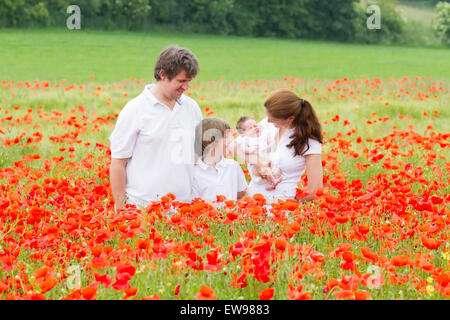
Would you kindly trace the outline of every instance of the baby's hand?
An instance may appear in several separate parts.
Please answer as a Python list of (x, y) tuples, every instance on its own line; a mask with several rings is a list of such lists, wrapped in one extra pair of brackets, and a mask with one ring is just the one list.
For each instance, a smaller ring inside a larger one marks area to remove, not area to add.
[(273, 174), (272, 173), (271, 171), (270, 174), (267, 175), (267, 178), (266, 178), (269, 183), (273, 185), (275, 184), (276, 180)]
[(267, 180), (268, 182), (266, 186), (266, 190), (275, 190), (277, 186), (282, 180), (281, 176), (277, 176), (273, 174), (269, 174), (271, 175), (268, 175)]
[(270, 167), (269, 166), (261, 168), (259, 172), (261, 177), (262, 178), (266, 180), (270, 183), (274, 183), (275, 179), (272, 173), (272, 171)]

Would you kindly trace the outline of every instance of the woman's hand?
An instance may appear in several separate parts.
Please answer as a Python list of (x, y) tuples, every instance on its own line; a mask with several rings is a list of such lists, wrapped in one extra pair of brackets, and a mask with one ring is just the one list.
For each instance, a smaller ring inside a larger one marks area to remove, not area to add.
[(257, 173), (260, 176), (264, 179), (267, 179), (268, 176), (271, 175), (271, 171), (272, 163), (270, 160), (264, 159), (258, 157), (254, 163), (254, 169)]

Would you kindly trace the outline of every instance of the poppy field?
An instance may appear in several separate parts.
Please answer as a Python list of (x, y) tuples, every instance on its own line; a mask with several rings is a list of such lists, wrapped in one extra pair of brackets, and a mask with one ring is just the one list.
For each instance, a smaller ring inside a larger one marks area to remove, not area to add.
[[(325, 141), (322, 154), (324, 185), (311, 202), (281, 201), (268, 205), (262, 196), (246, 197), (236, 203), (219, 197), (213, 205), (201, 200), (190, 203), (180, 203), (170, 194), (142, 210), (129, 205), (115, 214), (109, 181), (109, 137), (121, 108), (139, 93), (150, 80), (132, 78), (113, 83), (97, 82), (93, 74), (85, 82), (1, 80), (0, 86), (0, 299), (283, 299), (450, 299), (449, 192), (449, 82), (424, 76), (392, 78), (346, 78), (327, 80), (289, 77), (267, 80), (255, 79), (230, 83), (224, 79), (192, 84), (187, 93), (199, 103), (205, 117), (213, 115), (228, 120), (233, 128), (240, 115), (254, 116), (258, 121), (264, 117), (263, 100), (273, 90), (280, 87), (290, 88), (312, 103), (321, 121)], [(305, 174), (296, 192), (300, 195), (306, 182)]]

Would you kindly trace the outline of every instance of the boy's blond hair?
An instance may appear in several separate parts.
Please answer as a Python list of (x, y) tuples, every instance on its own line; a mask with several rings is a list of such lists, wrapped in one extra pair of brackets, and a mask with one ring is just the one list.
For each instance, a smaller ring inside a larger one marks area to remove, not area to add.
[(225, 137), (227, 130), (230, 130), (230, 126), (227, 121), (219, 118), (210, 117), (202, 120), (196, 127), (195, 132), (195, 152), (198, 156), (203, 157), (205, 150), (208, 146), (212, 146), (216, 142)]

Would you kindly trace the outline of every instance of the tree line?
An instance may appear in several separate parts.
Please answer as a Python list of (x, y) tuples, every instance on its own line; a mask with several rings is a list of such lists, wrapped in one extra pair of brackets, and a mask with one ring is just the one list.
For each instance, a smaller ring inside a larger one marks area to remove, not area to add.
[[(137, 30), (149, 30), (156, 26), (178, 31), (245, 36), (294, 38), (369, 43), (401, 43), (415, 36), (404, 34), (409, 30), (405, 26), (405, 22), (395, 9), (395, 0), (381, 0), (369, 2), (362, 0), (192, 0), (0, 0), (0, 28), (64, 26), (68, 16), (67, 9), (70, 4), (80, 6), (81, 14), (82, 28), (112, 30), (116, 29)], [(371, 14), (366, 11), (370, 3), (376, 4), (381, 10), (381, 29), (368, 29), (367, 22)]]

